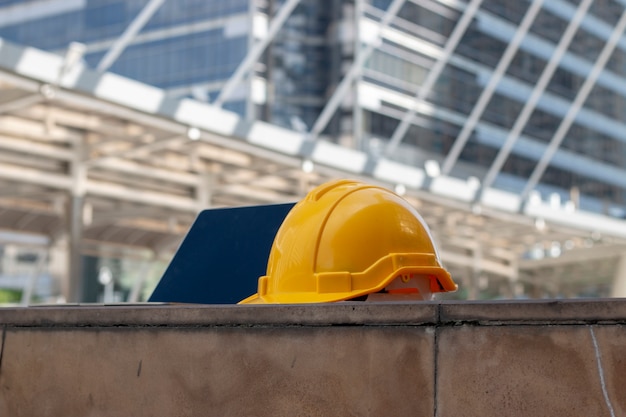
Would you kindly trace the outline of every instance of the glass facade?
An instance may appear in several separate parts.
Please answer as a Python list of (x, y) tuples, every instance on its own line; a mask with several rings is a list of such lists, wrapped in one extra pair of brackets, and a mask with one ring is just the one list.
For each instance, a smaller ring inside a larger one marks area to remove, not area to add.
[[(481, 178), (485, 176), (555, 54), (577, 11), (585, 2), (561, 0), (544, 1), (533, 13), (534, 0), (483, 0), (449, 55), (444, 50), (461, 19), (469, 12), (469, 0), (406, 0), (385, 29), (377, 31), (392, 0), (301, 0), (241, 87), (224, 106), (250, 117), (304, 131), (310, 129), (357, 57), (371, 45), (375, 46), (338, 109), (322, 132), (322, 137), (416, 166), (431, 158), (444, 164), (470, 117), (474, 126), (448, 174), (462, 178), (471, 175)], [(166, 0), (108, 69), (114, 72), (169, 90), (171, 94), (213, 100), (286, 0)], [(580, 195), (579, 206), (598, 212), (626, 205), (626, 37), (622, 33), (611, 55), (572, 120), (536, 189), (545, 196), (557, 192), (564, 200)], [(564, 121), (626, 8), (625, 0), (594, 0), (590, 4), (558, 62), (523, 125), (492, 186), (520, 193)], [(0, 14), (14, 17), (14, 23), (0, 17), (0, 37), (39, 48), (61, 52), (72, 40), (87, 44), (86, 62), (95, 69), (112, 45), (147, 4), (148, 0), (42, 0), (38, 1), (0, 1)], [(386, 147), (402, 119), (418, 103), (417, 112), (398, 147)], [(420, 104), (415, 100), (437, 62), (445, 62)], [(511, 47), (525, 19), (530, 23), (518, 46)], [(501, 77), (491, 90), (487, 89), (493, 77)], [(476, 108), (482, 98), (485, 108)]]
[[(164, 1), (109, 69), (113, 72), (166, 89), (177, 87), (223, 81), (231, 75), (248, 51), (250, 31), (248, 23), (251, 4), (248, 0), (211, 1), (197, 0)], [(7, 5), (5, 10), (20, 16), (13, 25), (9, 21), (0, 27), (0, 37), (41, 49), (62, 52), (70, 42), (80, 42), (88, 46), (84, 61), (95, 69), (111, 46), (148, 4), (148, 0), (93, 0), (78, 2), (77, 7), (60, 7), (58, 0), (34, 2), (22, 1)], [(37, 9), (46, 7), (53, 10), (42, 15)]]
[[(332, 42), (328, 42), (328, 29), (336, 22), (343, 12), (340, 1), (302, 1), (285, 23), (275, 40), (268, 49), (264, 58), (265, 70), (257, 73), (267, 80), (269, 99), (264, 103), (259, 103), (257, 117), (282, 126), (304, 129), (311, 127), (323, 106), (325, 97), (336, 73), (339, 48)], [(267, 12), (270, 18), (276, 14), (279, 8), (285, 2), (269, 1)]]
[[(533, 3), (529, 0), (521, 1), (486, 0), (482, 3), (450, 56), (423, 104), (430, 105), (416, 115), (410, 128), (392, 157), (407, 163), (420, 163), (426, 157), (444, 162), (463, 127), (473, 113), (476, 123), (450, 174), (454, 176), (485, 175), (514, 126), (551, 59), (557, 52), (557, 47), (581, 2), (552, 1), (544, 3), (532, 19), (528, 30), (508, 65), (502, 65), (506, 51)], [(624, 60), (626, 49), (626, 37), (622, 34), (606, 65), (586, 98), (536, 187), (545, 197), (557, 191), (565, 201), (573, 194), (582, 196), (578, 203), (586, 209), (601, 211), (613, 205), (621, 207), (625, 206), (626, 145), (623, 133), (626, 128), (626, 67)], [(398, 94), (391, 95), (379, 90), (380, 106), (364, 108), (364, 141), (374, 153), (384, 149), (417, 93), (424, 78), (442, 56), (445, 43), (467, 9), (468, 1), (407, 1), (383, 36), (383, 43), (371, 56), (361, 81)], [(572, 39), (527, 119), (496, 179), (494, 187), (520, 193), (558, 130), (626, 7), (626, 2), (605, 0), (591, 3)], [(359, 18), (363, 21), (380, 21), (391, 1), (370, 0)], [(500, 64), (504, 70), (492, 93), (485, 90)], [(477, 111), (476, 106), (481, 97), (487, 99), (484, 109)]]

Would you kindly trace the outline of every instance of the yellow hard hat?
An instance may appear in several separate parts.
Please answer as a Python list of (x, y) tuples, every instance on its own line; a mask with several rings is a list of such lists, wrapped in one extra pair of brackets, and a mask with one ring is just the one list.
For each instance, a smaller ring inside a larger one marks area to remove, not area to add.
[[(241, 301), (240, 304), (311, 303), (350, 300), (387, 289), (401, 293), (413, 290), (417, 292), (438, 292), (455, 291), (457, 287), (446, 270), (441, 266), (438, 254), (427, 226), (414, 208), (404, 199), (387, 189), (350, 180), (337, 180), (316, 187), (288, 213), (277, 233), (270, 252), (266, 275), (259, 278), (257, 293)], [(421, 278), (422, 285), (408, 285), (414, 276)]]

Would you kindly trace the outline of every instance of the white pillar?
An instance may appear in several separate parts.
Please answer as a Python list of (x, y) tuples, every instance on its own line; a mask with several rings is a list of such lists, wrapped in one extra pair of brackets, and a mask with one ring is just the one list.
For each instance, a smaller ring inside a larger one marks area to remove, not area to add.
[(611, 297), (626, 297), (626, 254), (623, 254), (619, 259), (615, 272), (613, 280), (613, 284), (611, 292)]

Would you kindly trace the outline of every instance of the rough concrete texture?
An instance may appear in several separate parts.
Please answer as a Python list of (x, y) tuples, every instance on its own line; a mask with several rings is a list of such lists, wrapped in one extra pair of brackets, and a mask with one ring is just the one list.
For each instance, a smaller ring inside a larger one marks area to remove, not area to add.
[[(345, 327), (323, 328), (290, 327), (286, 328), (154, 329), (66, 329), (52, 330), (29, 329), (7, 330), (0, 381), (0, 416), (274, 416), (346, 416), (389, 415), (398, 416), (431, 415), (433, 407), (433, 355), (434, 331), (428, 328)], [(424, 396), (416, 396), (417, 386)]]
[[(442, 329), (438, 339), (437, 398), (437, 416), (465, 416), (470, 409), (473, 416), (605, 416), (626, 415), (626, 397), (617, 391), (623, 391), (625, 379), (618, 381), (620, 368), (623, 373), (626, 362), (626, 344), (612, 346), (603, 339), (615, 337), (626, 342), (624, 329), (613, 326), (601, 329), (589, 326), (499, 326), (487, 327), (461, 326)], [(598, 352), (603, 359), (603, 373), (604, 383), (611, 405), (606, 400), (592, 336), (591, 329), (598, 334)]]
[(302, 306), (82, 306), (0, 309), (2, 340), (0, 347), (0, 416), (393, 416), (626, 416), (626, 300), (598, 300), (583, 302), (443, 303), (397, 304), (349, 303)]

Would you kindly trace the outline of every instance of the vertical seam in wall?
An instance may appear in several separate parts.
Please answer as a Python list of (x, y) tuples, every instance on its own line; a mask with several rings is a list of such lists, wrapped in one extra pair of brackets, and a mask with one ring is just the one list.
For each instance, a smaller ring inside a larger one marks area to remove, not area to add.
[(3, 357), (4, 349), (6, 334), (6, 325), (3, 325), (2, 328), (2, 336), (0, 346), (0, 375), (2, 372), (2, 361)]
[(433, 403), (433, 416), (437, 417), (438, 395), (438, 386), (437, 382), (438, 374), (438, 336), (440, 324), (440, 314), (441, 304), (437, 304), (435, 321), (434, 332), (434, 345), (433, 360), (434, 364), (433, 369), (433, 396), (434, 394)]
[(614, 410), (610, 401), (606, 387), (601, 359), (601, 354), (593, 328), (593, 326), (589, 326), (591, 336), (595, 352), (596, 360), (603, 394), (606, 404), (609, 409), (611, 417), (615, 417)]

